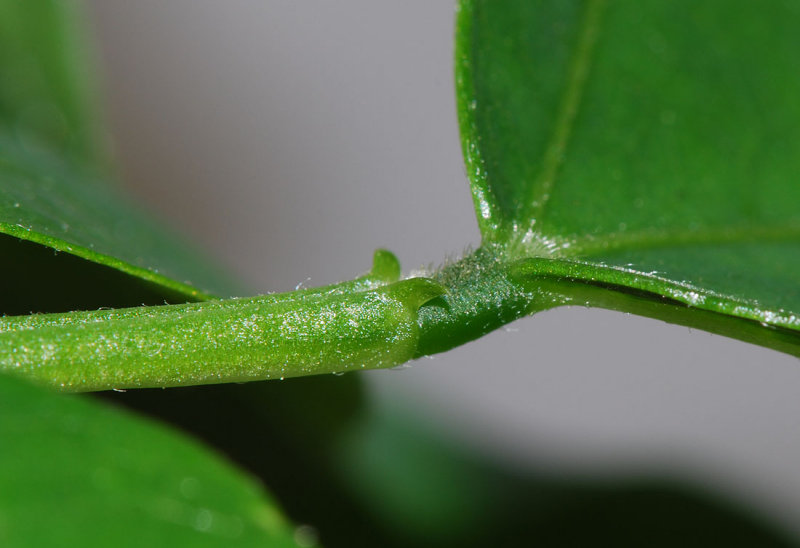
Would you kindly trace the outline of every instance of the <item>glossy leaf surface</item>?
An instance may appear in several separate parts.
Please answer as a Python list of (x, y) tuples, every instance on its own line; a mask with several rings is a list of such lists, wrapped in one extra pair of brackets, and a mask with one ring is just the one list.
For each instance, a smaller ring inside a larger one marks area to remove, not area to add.
[[(791, 330), (800, 329), (800, 61), (800, 7), (794, 2), (745, 0), (677, 1), (590, 0), (493, 2), (489, 0), (463, 0), (460, 7), (456, 64), (459, 110), (465, 156), (484, 240), (499, 243), (509, 259), (537, 258), (526, 267), (529, 279), (560, 273), (561, 279), (647, 293), (686, 305)], [(608, 306), (602, 299), (587, 303)]]

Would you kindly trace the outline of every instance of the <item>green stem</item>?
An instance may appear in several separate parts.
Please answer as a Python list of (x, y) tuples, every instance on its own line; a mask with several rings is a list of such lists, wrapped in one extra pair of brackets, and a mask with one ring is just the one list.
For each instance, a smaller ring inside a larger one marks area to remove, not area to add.
[(456, 262), (446, 265), (428, 277), (397, 281), (400, 270), (396, 259), (389, 252), (377, 251), (372, 272), (361, 278), (320, 288), (249, 298), (162, 306), (0, 318), (0, 369), (67, 391), (84, 391), (117, 388), (160, 387), (258, 380), (391, 367), (422, 356), (442, 352), (461, 345), (525, 315), (566, 304), (584, 304), (666, 319), (683, 325), (695, 325), (702, 312), (702, 328), (773, 347), (796, 355), (800, 353), (796, 338), (778, 329), (771, 330), (714, 312), (700, 311), (651, 291), (617, 286), (601, 279), (589, 281), (571, 274), (582, 265), (555, 260), (510, 258), (504, 248), (489, 243)]
[(509, 278), (509, 265), (500, 246), (487, 245), (427, 277), (399, 281), (400, 267), (393, 255), (384, 251), (376, 252), (372, 272), (360, 278), (320, 288), (256, 297), (159, 306), (0, 318), (0, 369), (67, 391), (78, 391), (190, 385), (270, 379), (395, 366), (421, 356), (445, 351), (483, 335), (522, 316), (563, 303), (560, 293), (531, 290)]
[(418, 308), (444, 292), (442, 285), (422, 277), (391, 283), (400, 272), (395, 258), (385, 252), (377, 252), (372, 273), (362, 278), (326, 287), (283, 294), (186, 304), (3, 318), (0, 322), (0, 368), (67, 391), (103, 390), (111, 388), (158, 387), (256, 380), (394, 366), (413, 358), (419, 340)]

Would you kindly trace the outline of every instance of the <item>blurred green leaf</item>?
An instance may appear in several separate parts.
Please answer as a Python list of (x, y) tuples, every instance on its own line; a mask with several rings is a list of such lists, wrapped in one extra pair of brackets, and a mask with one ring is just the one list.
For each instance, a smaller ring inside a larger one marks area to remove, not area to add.
[(26, 143), (39, 144), (93, 164), (106, 162), (101, 123), (96, 108), (97, 100), (85, 40), (86, 32), (79, 3), (60, 0), (34, 0), (26, 2), (3, 0), (0, 4), (0, 65), (2, 72), (0, 79), (0, 123), (4, 129)]
[[(673, 302), (796, 332), (800, 327), (800, 119), (800, 4), (781, 0), (711, 0), (706, 2), (643, 0), (518, 0), (514, 1), (462, 0), (457, 25), (457, 94), (464, 152), (484, 241), (499, 243), (508, 260), (531, 258), (519, 267), (515, 274), (535, 286), (540, 279), (563, 280), (563, 301), (625, 309), (624, 293), (632, 290)], [(571, 298), (576, 283), (606, 286), (612, 296), (580, 301)], [(725, 333), (740, 337), (736, 326)]]
[(239, 291), (218, 269), (199, 257), (190, 247), (157, 223), (127, 198), (90, 170), (73, 161), (59, 158), (47, 151), (26, 149), (17, 139), (3, 135), (0, 128), (0, 233), (30, 241), (113, 268), (157, 286), (164, 295), (180, 295), (185, 300), (204, 300), (214, 295), (229, 296)]
[(254, 481), (202, 447), (172, 430), (82, 398), (53, 394), (0, 375), (0, 439), (4, 440), (0, 458), (0, 543), (4, 546), (282, 546), (294, 546), (293, 531), (273, 502)]
[(54, 0), (35, 0), (23, 2), (0, 0), (0, 233), (30, 241), (116, 269), (159, 287), (164, 295), (182, 296), (183, 300), (200, 300), (213, 296), (230, 296), (239, 290), (219, 269), (205, 260), (187, 244), (164, 228), (119, 191), (113, 183), (97, 109), (97, 101), (84, 41), (85, 33), (77, 3)]

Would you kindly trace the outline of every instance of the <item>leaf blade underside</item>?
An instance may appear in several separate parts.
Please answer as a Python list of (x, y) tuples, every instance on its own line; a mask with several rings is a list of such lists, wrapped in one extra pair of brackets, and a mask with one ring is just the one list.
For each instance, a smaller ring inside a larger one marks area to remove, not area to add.
[(512, 2), (500, 5), (484, 0), (464, 0), (459, 9), (456, 55), (457, 94), (463, 146), (484, 242), (498, 242), (509, 260), (533, 258), (525, 270), (529, 279), (560, 272), (567, 285), (576, 281), (643, 291), (694, 307), (794, 331), (800, 329), (800, 106), (799, 11), (792, 3), (772, 1), (757, 4), (744, 0), (697, 3), (614, 0)]

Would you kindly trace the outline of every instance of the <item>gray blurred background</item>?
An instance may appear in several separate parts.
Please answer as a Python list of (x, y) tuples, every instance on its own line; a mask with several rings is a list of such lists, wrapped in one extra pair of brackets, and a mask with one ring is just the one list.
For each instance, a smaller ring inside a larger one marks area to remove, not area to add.
[[(459, 149), (452, 77), (453, 3), (449, 0), (216, 0), (91, 0), (90, 4), (118, 158), (127, 186), (167, 221), (195, 241), (258, 292), (283, 291), (345, 279), (368, 269), (373, 248), (385, 247), (397, 253), (407, 271), (457, 255), (480, 242)], [(800, 364), (796, 358), (702, 332), (612, 312), (571, 308), (546, 312), (443, 355), (413, 363), (408, 369), (364, 373), (377, 402), (403, 400), (465, 443), (516, 466), (565, 472), (609, 475), (661, 471), (699, 482), (760, 506), (800, 532)]]

